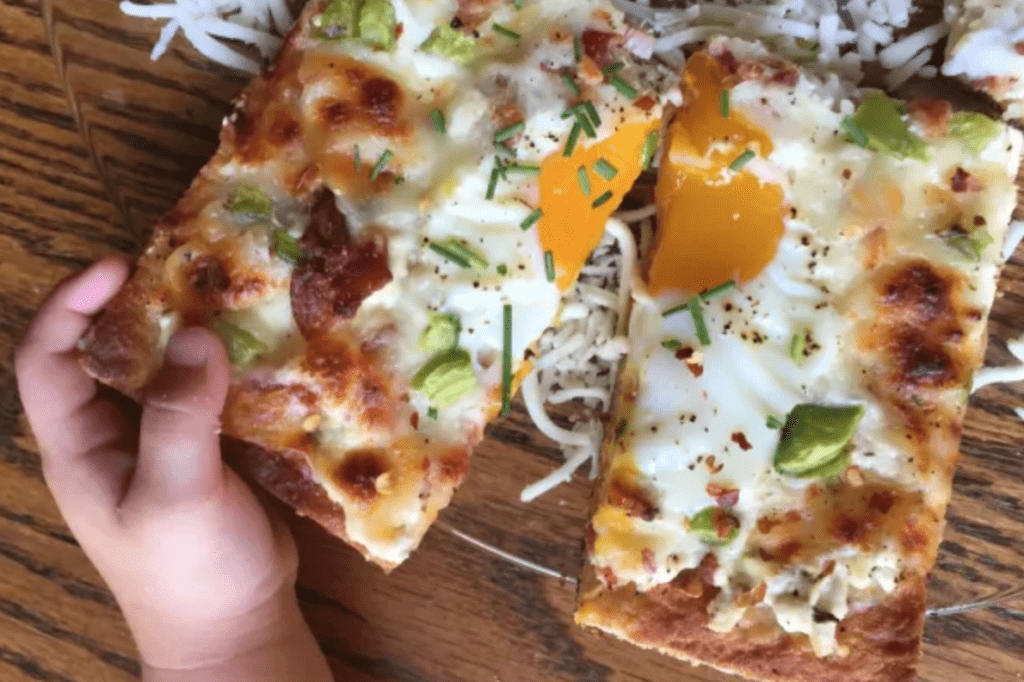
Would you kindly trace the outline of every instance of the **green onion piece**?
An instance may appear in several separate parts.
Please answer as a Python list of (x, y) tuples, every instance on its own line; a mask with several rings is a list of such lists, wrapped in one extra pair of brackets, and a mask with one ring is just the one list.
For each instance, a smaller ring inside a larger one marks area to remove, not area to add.
[(431, 250), (438, 254), (447, 260), (463, 268), (470, 268), (470, 263), (463, 256), (440, 244), (431, 241), (428, 246)]
[(611, 78), (609, 82), (620, 94), (629, 99), (635, 99), (638, 95), (638, 91), (632, 86), (620, 77), (616, 75)]
[(779, 418), (774, 415), (767, 415), (766, 424), (767, 428), (774, 429), (780, 429), (785, 425)]
[(573, 48), (574, 60), (577, 64), (581, 61), (582, 55), (582, 45), (579, 37), (574, 37), (573, 42)]
[(856, 145), (862, 148), (866, 148), (868, 144), (868, 138), (866, 134), (855, 121), (852, 116), (845, 116), (841, 123), (841, 128)]
[(462, 348), (452, 348), (439, 353), (429, 360), (411, 379), (410, 386), (414, 389), (422, 392), (431, 402), (441, 408), (446, 407), (458, 399), (474, 390), (477, 386), (476, 376), (473, 368), (470, 354)]
[(784, 475), (802, 478), (819, 478), (836, 476), (845, 469), (849, 459), (849, 446), (865, 410), (861, 405), (839, 406), (828, 406), (812, 404), (799, 404), (787, 416), (773, 460), (774, 468)]
[(613, 194), (609, 189), (592, 202), (592, 208), (597, 208), (608, 202), (612, 198)]
[(495, 22), (492, 27), (495, 32), (513, 40), (517, 40), (521, 38), (520, 34), (500, 24)]
[(227, 321), (218, 319), (213, 321), (210, 326), (220, 336), (224, 343), (231, 363), (240, 366), (248, 365), (258, 357), (266, 353), (268, 349), (266, 345), (260, 341), (248, 331)]
[(643, 170), (651, 168), (657, 148), (659, 139), (659, 131), (651, 131), (647, 136), (643, 145), (641, 158)]
[(670, 316), (689, 309), (691, 301), (688, 301), (684, 303), (667, 310), (662, 313), (662, 317), (666, 318)]
[(589, 138), (596, 138), (596, 131), (588, 115), (582, 106), (578, 106), (575, 111), (577, 122)]
[(499, 155), (496, 154), (494, 157), (495, 167), (499, 172), (501, 179), (506, 180), (508, 179), (507, 172), (507, 166), (503, 162)]
[(563, 81), (573, 94), (573, 96), (578, 97), (582, 94), (578, 86), (572, 78), (568, 74), (562, 73), (561, 76), (562, 81)]
[(255, 217), (269, 217), (273, 210), (273, 203), (270, 196), (253, 185), (247, 184), (241, 184), (235, 189), (228, 202), (228, 210), (232, 213)]
[(355, 0), (330, 0), (321, 15), (315, 19), (315, 23), (319, 26), (322, 37), (333, 40), (348, 37), (356, 37), (358, 33), (358, 18), (360, 1)]
[(586, 111), (589, 116), (592, 123), (596, 128), (601, 125), (601, 119), (595, 107), (591, 101), (587, 100), (580, 104)]
[(372, 170), (369, 179), (372, 181), (376, 180), (394, 154), (389, 150), (385, 150), (375, 166)]
[(568, 136), (566, 144), (563, 150), (563, 157), (571, 157), (577, 143), (580, 133), (582, 129), (578, 119), (573, 125)]
[(444, 115), (439, 109), (434, 109), (430, 114), (435, 128), (438, 133), (443, 134), (446, 132), (446, 123)]
[(465, 65), (469, 63), (477, 56), (477, 45), (475, 39), (461, 30), (455, 29), (448, 25), (442, 25), (434, 30), (419, 48), (424, 51), (442, 56)]
[(720, 113), (722, 118), (729, 118), (730, 114), (730, 90), (720, 90)]
[(542, 208), (537, 208), (528, 215), (520, 224), (522, 230), (527, 230), (540, 220), (543, 214)]
[(618, 172), (616, 168), (605, 159), (602, 157), (594, 164), (594, 170), (606, 180), (610, 181), (616, 176)]
[(735, 280), (729, 280), (721, 284), (706, 290), (699, 295), (702, 301), (706, 302), (731, 290), (736, 286)]
[(541, 171), (540, 166), (527, 164), (512, 164), (503, 166), (506, 173), (512, 173), (526, 175), (539, 175)]
[(503, 263), (496, 265), (496, 270), (499, 275), (503, 276), (507, 275), (508, 271), (507, 265)]
[(549, 282), (555, 282), (555, 268), (553, 255), (550, 250), (544, 253), (545, 267), (546, 277)]
[(994, 242), (993, 238), (985, 228), (977, 228), (968, 235), (953, 235), (944, 237), (946, 244), (960, 252), (960, 253), (973, 262), (980, 262), (985, 248)]
[(508, 158), (516, 158), (516, 152), (503, 144), (499, 143), (495, 143), (495, 148), (499, 155), (504, 156)]
[(602, 69), (602, 74), (609, 77), (612, 76), (625, 67), (625, 64), (620, 61), (614, 63), (607, 66)]
[(396, 31), (397, 25), (395, 11), (390, 0), (364, 0), (359, 12), (358, 29), (360, 39), (364, 40), (377, 47), (390, 51), (394, 48), (396, 40)]
[(355, 172), (360, 173), (361, 171), (361, 161), (359, 145), (357, 143), (354, 147), (353, 157)]
[(494, 198), (498, 182), (502, 172), (500, 167), (496, 166), (491, 173), (485, 197), (489, 200)]
[(432, 406), (428, 408), (427, 414), (428, 418), (433, 420), (437, 420), (438, 416), (438, 411), (436, 407)]
[(909, 127), (903, 119), (902, 105), (883, 94), (878, 92), (866, 94), (852, 118), (858, 128), (865, 135), (867, 148), (889, 154), (899, 159), (910, 158), (927, 161), (929, 157), (928, 147), (925, 141), (910, 131)]
[(755, 157), (755, 153), (751, 150), (748, 149), (733, 161), (729, 164), (729, 169), (735, 172), (740, 170), (745, 165)]
[(970, 148), (976, 152), (980, 153), (988, 143), (1000, 133), (1000, 125), (995, 121), (982, 114), (974, 112), (958, 112), (951, 115), (949, 123), (949, 131), (951, 135), (960, 139)]
[(512, 306), (504, 303), (503, 310), (503, 340), (502, 363), (502, 399), (501, 416), (507, 416), (510, 410), (512, 383), (512, 356), (511, 352), (512, 338)]
[(591, 192), (591, 188), (588, 174), (584, 166), (579, 166), (577, 173), (579, 186), (584, 195), (589, 195)]
[(499, 131), (495, 135), (494, 140), (497, 144), (505, 141), (524, 131), (526, 127), (524, 122), (520, 121)]
[(806, 348), (806, 333), (797, 333), (792, 336), (790, 343), (789, 350), (790, 357), (795, 361), (802, 359)]
[(273, 232), (272, 238), (273, 252), (279, 258), (287, 262), (294, 264), (300, 261), (303, 256), (303, 252), (299, 244), (296, 239), (283, 230), (277, 230)]
[(667, 339), (662, 341), (661, 345), (665, 348), (669, 350), (676, 350), (680, 348), (682, 344), (679, 340), (675, 339)]
[(695, 297), (690, 301), (688, 305), (698, 339), (703, 346), (707, 346), (712, 344), (701, 306), (699, 297)]
[(461, 320), (458, 315), (451, 313), (432, 313), (427, 326), (421, 334), (419, 341), (419, 350), (431, 353), (455, 347), (458, 343), (461, 327)]
[(445, 243), (445, 247), (451, 251), (459, 255), (469, 263), (482, 269), (488, 267), (489, 263), (486, 259), (474, 250), (466, 243), (456, 239), (452, 238)]

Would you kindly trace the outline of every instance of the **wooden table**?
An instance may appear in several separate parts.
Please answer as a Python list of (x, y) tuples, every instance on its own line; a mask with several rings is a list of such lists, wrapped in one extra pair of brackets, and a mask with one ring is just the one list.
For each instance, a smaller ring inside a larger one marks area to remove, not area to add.
[[(0, 6), (0, 650), (0, 680), (119, 681), (138, 677), (140, 666), (128, 632), (111, 597), (63, 523), (43, 483), (32, 440), (24, 427), (12, 372), (11, 348), (53, 282), (107, 252), (138, 252), (154, 219), (169, 207), (213, 149), (225, 104), (242, 83), (236, 75), (214, 68), (178, 42), (164, 61), (152, 65), (146, 57), (157, 27), (120, 18), (115, 0), (4, 0)], [(581, 478), (527, 507), (517, 502), (518, 490), (557, 464), (558, 451), (531, 429), (519, 405), (510, 417), (493, 424), (473, 458), (468, 481), (410, 561), (388, 578), (309, 522), (289, 518), (303, 554), (299, 593), (307, 615), (340, 680), (413, 682), (470, 681), (474, 682), (723, 680), (727, 678), (582, 631), (572, 625), (574, 584), (520, 567), (475, 547), (456, 534), (462, 532), (571, 577), (577, 571), (589, 483)], [(930, 603), (941, 606), (983, 599), (1024, 585), (1024, 484), (1021, 456), (1024, 426), (1011, 410), (1024, 402), (1018, 386), (982, 389), (972, 400), (947, 533), (930, 587)], [(922, 678), (931, 681), (1019, 680), (1024, 676), (1024, 600), (1017, 595), (986, 608), (928, 618)], [(1002, 341), (1024, 330), (1024, 266), (1017, 260), (1007, 268), (993, 319), (989, 362), (1009, 361)]]

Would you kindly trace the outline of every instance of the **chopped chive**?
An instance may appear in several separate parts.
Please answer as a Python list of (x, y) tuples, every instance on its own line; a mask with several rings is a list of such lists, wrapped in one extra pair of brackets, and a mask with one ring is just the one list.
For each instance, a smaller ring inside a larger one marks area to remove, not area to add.
[(869, 141), (867, 135), (859, 125), (852, 117), (848, 115), (842, 120), (841, 125), (842, 130), (849, 136), (856, 145), (862, 148), (866, 148)]
[(662, 313), (662, 317), (665, 318), (678, 313), (689, 309), (690, 301), (684, 303), (667, 310)]
[(635, 99), (638, 95), (638, 91), (632, 86), (620, 77), (616, 75), (611, 78), (609, 82), (620, 94), (629, 99)]
[(540, 220), (543, 214), (542, 208), (537, 208), (528, 215), (520, 224), (522, 230), (527, 230)]
[(494, 198), (497, 185), (501, 175), (501, 168), (496, 166), (491, 173), (485, 197), (486, 199), (490, 200)]
[(612, 198), (613, 194), (609, 189), (592, 202), (592, 208), (597, 208), (601, 206), (606, 203)]
[(510, 158), (516, 158), (516, 154), (515, 151), (500, 143), (495, 143), (495, 147), (497, 152), (501, 155)]
[(729, 164), (729, 169), (734, 172), (738, 171), (751, 160), (755, 157), (755, 153), (749, 149), (745, 151), (738, 157)]
[(582, 106), (590, 117), (592, 124), (596, 127), (600, 126), (601, 120), (595, 107), (591, 101), (588, 100), (583, 102), (580, 106)]
[(444, 115), (439, 109), (435, 109), (431, 112), (431, 116), (434, 126), (438, 133), (443, 134), (446, 132), (446, 123)]
[(706, 290), (699, 295), (702, 301), (706, 302), (733, 289), (736, 285), (735, 280), (729, 280), (721, 284)]
[(720, 91), (720, 113), (722, 118), (729, 118), (730, 114), (730, 94), (729, 90), (723, 90)]
[(544, 252), (545, 269), (546, 277), (549, 282), (555, 282), (555, 268), (553, 255), (550, 250)]
[(505, 141), (524, 131), (526, 127), (524, 122), (520, 121), (499, 131), (495, 135), (494, 140), (497, 144)]
[(574, 37), (573, 42), (573, 47), (574, 61), (578, 63), (581, 61), (582, 55), (582, 45), (579, 37)]
[(501, 179), (507, 180), (506, 165), (502, 161), (499, 155), (495, 154), (494, 159), (495, 163), (494, 167), (499, 173)]
[(591, 187), (588, 174), (584, 166), (579, 166), (577, 173), (579, 186), (584, 195), (589, 195), (591, 192)]
[(500, 24), (495, 22), (492, 27), (495, 32), (513, 40), (517, 40), (521, 38), (520, 34)]
[(581, 92), (578, 86), (572, 78), (568, 74), (562, 73), (561, 76), (562, 81), (563, 81), (573, 94), (576, 98), (580, 96)]
[(774, 429), (780, 429), (785, 425), (779, 418), (774, 415), (767, 415), (766, 424), (767, 428)]
[(273, 250), (275, 255), (279, 258), (287, 262), (294, 264), (301, 260), (303, 255), (302, 249), (296, 239), (283, 230), (278, 230), (273, 233)]
[(437, 420), (438, 416), (438, 411), (436, 407), (432, 406), (428, 408), (427, 414), (428, 418), (433, 420)]
[(692, 298), (688, 305), (698, 339), (703, 346), (707, 346), (711, 344), (711, 340), (701, 306), (699, 297)]
[(510, 304), (504, 304), (503, 309), (503, 340), (502, 363), (502, 402), (501, 415), (504, 416), (508, 414), (510, 409), (512, 382), (512, 367), (511, 356), (512, 334), (512, 308)]
[(571, 117), (577, 114), (577, 105), (572, 107), (567, 108), (560, 116), (561, 119), (566, 119)]
[(591, 138), (596, 138), (596, 131), (587, 113), (582, 107), (578, 107), (575, 113), (577, 121), (583, 131)]
[(513, 173), (527, 175), (539, 175), (541, 171), (541, 167), (537, 165), (521, 164), (509, 164), (504, 166), (505, 173)]
[(360, 173), (361, 171), (361, 161), (359, 145), (357, 143), (354, 147), (353, 157), (355, 172)]
[(602, 69), (602, 74), (609, 77), (612, 76), (625, 67), (625, 64), (620, 61), (614, 63), (607, 66)]
[(605, 159), (602, 157), (594, 164), (594, 170), (606, 180), (610, 181), (616, 176), (618, 172), (616, 168)]
[(563, 150), (563, 156), (568, 157), (572, 156), (575, 147), (582, 129), (577, 119), (570, 131), (565, 147)]
[(806, 346), (806, 333), (798, 333), (793, 335), (790, 342), (789, 350), (790, 358), (797, 362), (804, 354)]
[(427, 247), (447, 260), (463, 268), (469, 268), (470, 264), (463, 256), (442, 245), (433, 242), (429, 242)]
[(496, 265), (496, 271), (499, 275), (503, 276), (507, 275), (508, 271), (507, 265), (503, 263)]
[(665, 348), (669, 350), (676, 350), (680, 348), (682, 344), (679, 340), (675, 339), (667, 339), (662, 341), (661, 345)]
[(485, 268), (489, 265), (488, 261), (466, 244), (455, 239), (450, 239), (445, 245), (446, 248), (462, 257), (469, 264), (478, 266), (480, 268)]
[(390, 150), (385, 150), (371, 172), (369, 178), (372, 181), (377, 179), (377, 178), (384, 169), (393, 155)]
[(651, 131), (647, 136), (644, 143), (642, 151), (642, 167), (645, 171), (650, 168), (653, 162), (655, 154), (657, 150), (659, 135), (658, 131)]
[(394, 183), (396, 186), (401, 185), (405, 183), (405, 179), (404, 175), (397, 175), (394, 179)]

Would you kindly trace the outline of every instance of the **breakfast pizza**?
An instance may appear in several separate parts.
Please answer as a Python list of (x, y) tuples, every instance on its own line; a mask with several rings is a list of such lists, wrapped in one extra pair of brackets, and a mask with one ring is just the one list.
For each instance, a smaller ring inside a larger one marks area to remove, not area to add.
[(623, 196), (655, 154), (665, 95), (678, 94), (672, 70), (634, 59), (622, 14), (604, 0), (531, 3), (318, 0), (309, 4), (286, 40), (277, 61), (247, 88), (224, 126), (219, 150), (174, 209), (160, 223), (130, 282), (95, 324), (83, 344), (83, 361), (91, 374), (125, 392), (136, 394), (158, 367), (169, 335), (184, 325), (206, 325), (223, 336), (235, 370), (223, 420), (223, 433), (243, 443), (233, 450), (239, 469), (389, 570), (406, 558), (466, 473), (467, 458), (489, 420), (508, 407), (529, 348), (558, 315), (562, 292), (571, 287)]
[(602, 455), (602, 482), (587, 537), (588, 558), (576, 620), (647, 647), (761, 680), (911, 680), (923, 629), (925, 580), (936, 558), (973, 372), (983, 360), (987, 318), (1003, 258), (1000, 247), (1017, 198), (1014, 179), (1021, 155), (1022, 134), (975, 113), (954, 112), (946, 101), (897, 102), (878, 92), (848, 93), (839, 81), (810, 76), (752, 43), (719, 40), (689, 58), (684, 75), (684, 104), (671, 116), (656, 186), (658, 234), (634, 293), (627, 354), (613, 419)]

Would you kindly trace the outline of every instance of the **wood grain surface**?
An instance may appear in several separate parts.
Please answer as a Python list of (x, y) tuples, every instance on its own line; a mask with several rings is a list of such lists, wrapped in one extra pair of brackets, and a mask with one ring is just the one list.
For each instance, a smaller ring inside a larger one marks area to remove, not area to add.
[[(114, 601), (67, 530), (44, 485), (33, 443), (25, 428), (12, 373), (12, 348), (25, 325), (54, 282), (107, 252), (138, 253), (154, 220), (172, 204), (213, 150), (221, 117), (244, 79), (205, 61), (178, 38), (164, 60), (153, 65), (147, 57), (158, 26), (120, 16), (115, 0), (1, 0), (0, 5), (0, 680), (63, 682), (123, 681), (139, 677), (137, 654)], [(578, 569), (589, 482), (581, 478), (527, 507), (518, 503), (518, 490), (559, 463), (558, 451), (531, 428), (519, 404), (510, 417), (494, 423), (472, 459), (468, 481), (410, 561), (388, 578), (309, 522), (289, 517), (302, 553), (299, 597), (339, 680), (413, 682), (645, 681), (726, 680), (726, 676), (685, 665), (573, 627), (574, 584), (511, 564), (464, 541), (462, 532), (571, 577)], [(982, 389), (972, 400), (946, 536), (930, 586), (929, 601), (933, 608), (997, 598), (993, 605), (928, 618), (921, 678), (930, 682), (1007, 682), (1024, 678), (1024, 532), (1024, 474), (1021, 457), (1024, 426), (1011, 409), (1024, 404), (1020, 386), (999, 386)], [(1002, 341), (1024, 332), (1024, 260), (1015, 260), (1006, 268), (991, 325), (990, 364), (1010, 361)]]

